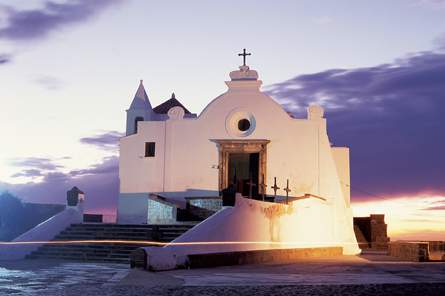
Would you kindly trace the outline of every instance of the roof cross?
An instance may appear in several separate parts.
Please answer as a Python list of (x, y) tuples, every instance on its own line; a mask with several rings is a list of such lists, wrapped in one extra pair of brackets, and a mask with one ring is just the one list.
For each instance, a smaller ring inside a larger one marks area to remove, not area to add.
[(239, 53), (238, 56), (243, 56), (243, 66), (246, 66), (246, 56), (250, 56), (252, 54), (250, 53), (246, 53), (246, 49), (244, 47), (243, 52), (244, 53)]

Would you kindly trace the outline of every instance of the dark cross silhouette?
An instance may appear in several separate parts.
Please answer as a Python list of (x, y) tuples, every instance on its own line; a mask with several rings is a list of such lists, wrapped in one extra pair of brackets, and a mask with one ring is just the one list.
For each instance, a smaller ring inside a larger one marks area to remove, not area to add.
[(253, 186), (256, 186), (256, 184), (252, 182), (252, 176), (250, 176), (249, 181), (248, 183), (247, 181), (247, 185), (249, 185), (249, 198), (252, 198), (253, 193), (252, 190)]
[(276, 177), (274, 177), (274, 186), (271, 186), (271, 187), (274, 191), (274, 199), (276, 198), (276, 194), (278, 189), (281, 189), (277, 186)]
[(235, 187), (236, 189), (237, 181), (237, 177), (236, 168), (234, 169), (233, 184)]
[(287, 184), (286, 188), (282, 189), (285, 191), (286, 191), (286, 204), (288, 204), (288, 200), (289, 192), (291, 192), (290, 188), (289, 187), (289, 179), (287, 179)]
[(262, 174), (262, 180), (260, 184), (260, 187), (262, 191), (262, 197), (263, 201), (265, 200), (265, 196), (267, 185), (265, 183), (264, 174)]
[(239, 53), (238, 56), (243, 56), (243, 66), (246, 66), (246, 56), (250, 56), (252, 54), (250, 53), (246, 53), (246, 49), (244, 47), (243, 52), (244, 53)]

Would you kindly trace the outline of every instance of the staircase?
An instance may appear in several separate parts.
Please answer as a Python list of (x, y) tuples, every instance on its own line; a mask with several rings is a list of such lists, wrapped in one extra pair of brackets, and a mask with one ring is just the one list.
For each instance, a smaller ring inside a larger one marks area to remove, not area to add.
[(122, 240), (141, 241), (142, 244), (126, 243), (86, 243), (64, 244), (45, 244), (38, 249), (27, 256), (28, 259), (45, 258), (74, 260), (81, 261), (109, 262), (130, 264), (130, 253), (141, 246), (150, 246), (142, 243), (144, 241), (170, 242), (194, 226), (195, 222), (187, 224), (157, 225), (133, 225), (111, 224), (73, 224), (56, 236), (52, 241), (93, 240)]

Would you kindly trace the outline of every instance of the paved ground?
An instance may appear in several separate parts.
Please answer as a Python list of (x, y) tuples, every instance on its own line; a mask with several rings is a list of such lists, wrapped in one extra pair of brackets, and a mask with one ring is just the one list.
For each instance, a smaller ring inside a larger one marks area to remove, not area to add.
[(423, 263), (397, 262), (386, 256), (370, 255), (360, 257), (353, 256), (330, 259), (313, 259), (291, 264), (269, 264), (172, 271), (154, 273), (141, 270), (129, 270), (126, 265), (110, 264), (73, 263), (67, 262), (35, 260), (28, 260), (16, 262), (0, 262), (0, 295), (153, 295), (244, 295), (338, 295), (342, 294), (353, 295), (378, 295), (382, 294), (399, 295), (445, 295), (445, 262)]
[(112, 285), (118, 282), (129, 273), (128, 266), (119, 264), (105, 264), (77, 263), (58, 261), (34, 260), (22, 260), (24, 261), (4, 262), (0, 262), (0, 295), (28, 295), (41, 294), (51, 295), (49, 291), (53, 291), (61, 290), (75, 286), (81, 286), (85, 287), (92, 286), (103, 286)]

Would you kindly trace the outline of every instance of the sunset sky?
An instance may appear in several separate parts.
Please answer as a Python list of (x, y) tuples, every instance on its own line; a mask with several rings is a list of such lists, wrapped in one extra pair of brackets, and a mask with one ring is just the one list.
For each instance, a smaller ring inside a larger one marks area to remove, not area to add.
[(245, 47), (251, 54), (247, 63), (258, 71), (265, 91), (298, 117), (304, 117), (304, 108), (311, 103), (321, 104), (325, 110), (332, 144), (351, 147), (351, 189), (355, 216), (385, 212), (391, 238), (445, 239), (445, 79), (445, 0), (305, 1), (193, 1), (99, 0), (46, 1), (36, 0), (0, 0), (0, 191), (8, 190), (29, 202), (64, 203), (67, 188), (76, 185), (86, 192), (89, 211), (111, 213), (116, 202), (118, 190), (117, 167), (117, 140), (125, 128), (125, 113), (142, 78), (153, 106), (167, 100), (172, 92), (191, 112), (198, 113), (213, 99), (226, 90), (224, 82), (241, 61), (237, 54)]

